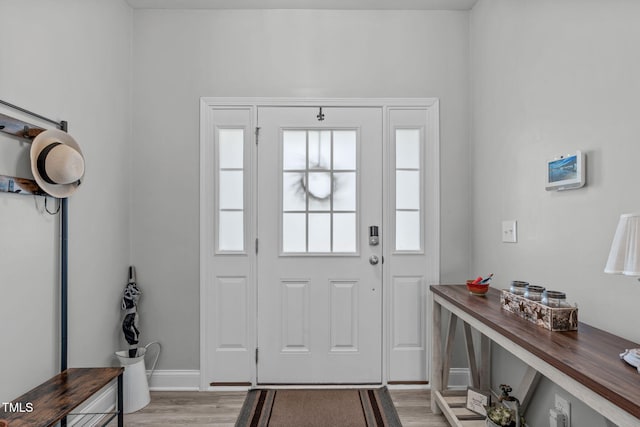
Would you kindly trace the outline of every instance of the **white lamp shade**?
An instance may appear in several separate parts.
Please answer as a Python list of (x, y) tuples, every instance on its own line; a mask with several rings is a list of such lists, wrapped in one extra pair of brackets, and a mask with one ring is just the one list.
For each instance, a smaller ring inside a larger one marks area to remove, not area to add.
[(640, 276), (640, 213), (621, 215), (613, 240), (609, 256), (604, 272), (612, 274), (620, 274), (632, 276)]

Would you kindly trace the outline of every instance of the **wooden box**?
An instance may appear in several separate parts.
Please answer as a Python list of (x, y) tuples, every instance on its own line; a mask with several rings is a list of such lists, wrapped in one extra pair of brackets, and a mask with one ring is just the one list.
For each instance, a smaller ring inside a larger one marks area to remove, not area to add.
[(501, 290), (500, 300), (502, 309), (513, 313), (537, 325), (553, 331), (569, 331), (578, 329), (578, 307), (560, 308), (553, 308), (512, 293), (506, 290)]

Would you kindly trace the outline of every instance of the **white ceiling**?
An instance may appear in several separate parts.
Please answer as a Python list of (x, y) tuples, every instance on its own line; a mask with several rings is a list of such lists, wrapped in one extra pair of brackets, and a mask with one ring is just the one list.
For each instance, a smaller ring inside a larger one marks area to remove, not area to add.
[(468, 10), (474, 6), (477, 0), (126, 0), (128, 4), (137, 9), (323, 9), (346, 10)]

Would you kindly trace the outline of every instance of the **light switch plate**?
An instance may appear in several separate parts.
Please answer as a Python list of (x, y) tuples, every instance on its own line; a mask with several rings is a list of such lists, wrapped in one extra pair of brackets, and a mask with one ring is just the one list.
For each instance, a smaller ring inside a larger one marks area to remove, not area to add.
[(517, 243), (517, 221), (513, 220), (502, 220), (502, 242), (513, 243)]

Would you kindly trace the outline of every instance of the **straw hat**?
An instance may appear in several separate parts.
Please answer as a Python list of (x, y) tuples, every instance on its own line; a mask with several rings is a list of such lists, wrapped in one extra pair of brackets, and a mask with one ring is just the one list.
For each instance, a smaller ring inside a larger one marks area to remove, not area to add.
[(59, 198), (65, 198), (70, 196), (79, 186), (84, 175), (84, 158), (77, 142), (68, 133), (55, 129), (50, 129), (41, 133), (33, 140), (30, 152), (32, 172), (37, 183), (47, 194)]

